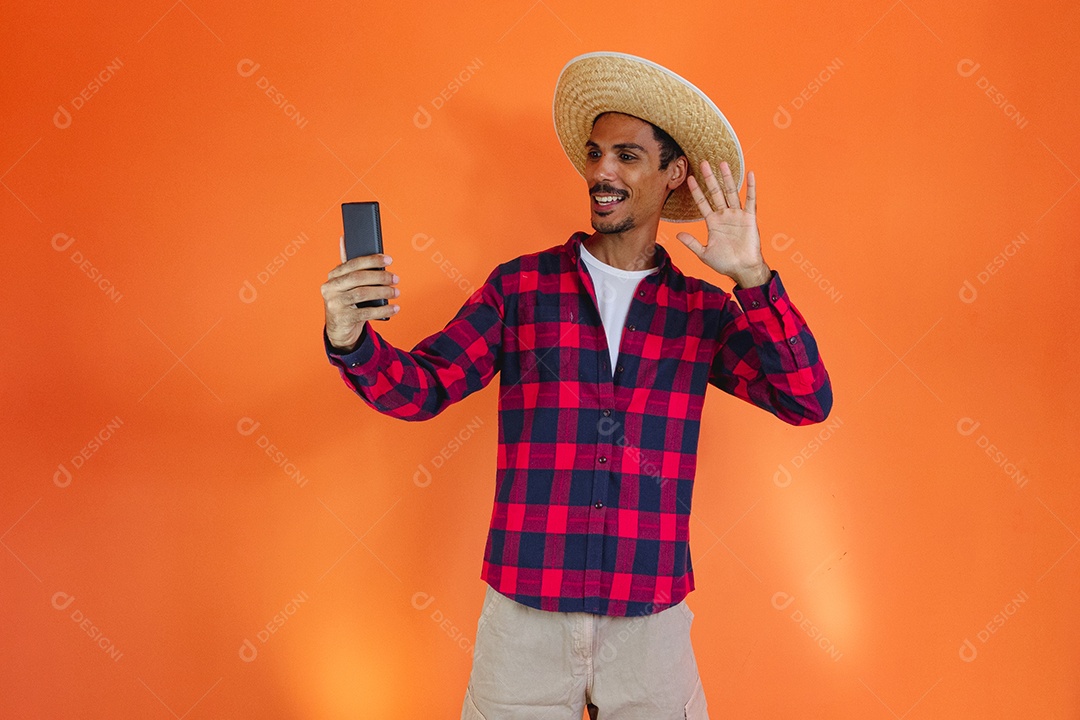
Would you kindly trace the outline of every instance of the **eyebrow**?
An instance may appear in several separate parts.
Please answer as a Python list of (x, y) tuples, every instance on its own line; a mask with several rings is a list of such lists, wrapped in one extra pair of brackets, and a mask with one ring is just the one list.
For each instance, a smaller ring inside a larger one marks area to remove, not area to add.
[[(629, 149), (639, 150), (643, 152), (648, 152), (646, 148), (638, 144), (632, 143), (620, 143), (612, 146), (613, 148), (618, 150)], [(599, 148), (599, 144), (589, 139), (586, 143), (586, 147), (592, 147)]]

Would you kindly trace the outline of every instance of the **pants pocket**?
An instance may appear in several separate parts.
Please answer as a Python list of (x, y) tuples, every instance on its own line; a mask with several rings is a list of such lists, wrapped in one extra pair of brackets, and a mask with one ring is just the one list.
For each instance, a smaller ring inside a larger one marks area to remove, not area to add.
[(694, 617), (695, 617), (693, 612), (686, 603), (684, 599), (678, 605), (681, 609), (688, 622), (692, 624)]
[(499, 593), (488, 585), (485, 590), (485, 595), (478, 621), (478, 626), (486, 622), (492, 611), (493, 606), (498, 600)]
[(695, 689), (690, 699), (685, 706), (684, 711), (684, 716), (685, 720), (708, 720), (707, 704), (705, 698), (703, 686), (699, 677), (696, 683)]

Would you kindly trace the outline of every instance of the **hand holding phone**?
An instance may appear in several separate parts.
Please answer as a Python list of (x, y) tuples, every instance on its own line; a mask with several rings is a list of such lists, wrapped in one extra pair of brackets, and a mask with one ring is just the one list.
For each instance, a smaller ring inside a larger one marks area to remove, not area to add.
[(393, 285), (399, 281), (398, 277), (386, 269), (392, 259), (382, 252), (381, 230), (376, 203), (344, 203), (342, 209), (345, 233), (340, 239), (342, 262), (329, 273), (327, 282), (323, 284), (321, 290), (324, 301), (327, 337), (333, 347), (344, 353), (353, 351), (359, 343), (366, 320), (387, 320), (401, 308), (397, 305), (389, 305), (387, 301), (401, 294)]

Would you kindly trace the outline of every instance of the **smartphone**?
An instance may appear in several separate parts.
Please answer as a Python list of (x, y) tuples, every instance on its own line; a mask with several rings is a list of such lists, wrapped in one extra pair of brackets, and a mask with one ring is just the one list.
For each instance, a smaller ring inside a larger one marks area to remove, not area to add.
[[(341, 204), (346, 254), (347, 259), (363, 256), (383, 253), (383, 248), (380, 215), (378, 202), (350, 202)], [(387, 306), (387, 299), (377, 299), (356, 304), (357, 308)]]

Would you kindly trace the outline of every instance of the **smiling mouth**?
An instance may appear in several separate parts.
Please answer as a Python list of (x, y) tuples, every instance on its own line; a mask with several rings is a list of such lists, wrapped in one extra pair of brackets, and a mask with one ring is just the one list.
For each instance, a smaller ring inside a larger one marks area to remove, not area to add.
[(609, 212), (626, 198), (624, 196), (611, 194), (598, 194), (592, 195), (594, 209), (598, 211), (605, 211)]

